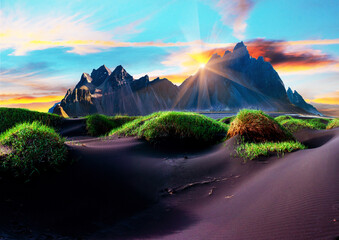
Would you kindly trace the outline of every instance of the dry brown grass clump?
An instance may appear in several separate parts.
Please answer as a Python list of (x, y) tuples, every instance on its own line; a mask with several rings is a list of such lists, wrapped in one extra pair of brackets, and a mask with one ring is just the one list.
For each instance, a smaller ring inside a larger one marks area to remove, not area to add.
[(294, 137), (284, 128), (277, 122), (272, 118), (267, 115), (261, 111), (255, 110), (250, 110), (244, 109), (239, 112), (236, 117), (231, 123), (227, 136), (229, 138), (238, 135), (242, 137), (244, 141), (249, 142), (280, 142), (285, 141), (294, 140)]

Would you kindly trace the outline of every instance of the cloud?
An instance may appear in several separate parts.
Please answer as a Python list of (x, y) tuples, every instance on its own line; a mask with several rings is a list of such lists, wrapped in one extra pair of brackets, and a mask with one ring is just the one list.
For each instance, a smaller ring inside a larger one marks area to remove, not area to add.
[(38, 111), (42, 112), (46, 112), (56, 103), (60, 101), (52, 101), (50, 102), (45, 102), (33, 103), (19, 104), (15, 104), (1, 105), (1, 107), (16, 108), (26, 108), (26, 109)]
[(0, 25), (2, 26), (0, 30), (0, 51), (6, 49), (15, 49), (11, 55), (18, 56), (26, 55), (30, 51), (42, 50), (50, 48), (61, 47), (72, 48), (67, 52), (79, 54), (86, 54), (99, 52), (107, 48), (128, 44), (119, 43), (116, 39), (126, 38), (130, 35), (142, 32), (144, 30), (136, 28), (142, 23), (149, 19), (149, 17), (142, 18), (122, 26), (117, 27), (109, 31), (101, 31), (95, 30), (96, 26), (91, 20), (91, 16), (77, 14), (70, 16), (63, 16), (50, 14), (46, 15), (28, 16), (23, 12), (8, 12), (0, 11)]
[(6, 12), (0, 11), (0, 23), (2, 27), (0, 31), (1, 38), (0, 41), (0, 50), (7, 49), (14, 49), (13, 55), (24, 55), (28, 52), (36, 50), (42, 50), (47, 48), (48, 46), (36, 44), (31, 44), (32, 41), (40, 40), (47, 41), (53, 41), (57, 40), (64, 41), (68, 40), (72, 41), (77, 39), (90, 40), (95, 36), (95, 39), (103, 40), (108, 39), (112, 36), (108, 33), (94, 30), (94, 26), (88, 21), (89, 15), (82, 16), (78, 15), (68, 16), (56, 16), (52, 14), (32, 16), (26, 16), (25, 13), (20, 12), (20, 15), (16, 12)]
[(339, 117), (339, 91), (333, 91), (335, 92), (330, 92), (325, 94), (319, 95), (312, 99), (305, 99), (305, 101), (311, 104), (315, 107), (322, 113), (329, 116), (334, 116)]
[(29, 95), (14, 93), (16, 94), (0, 94), (0, 106), (2, 107), (15, 108), (24, 108), (43, 112), (47, 112), (55, 103), (59, 102), (63, 99), (64, 95), (56, 96), (52, 95), (40, 96)]
[(43, 96), (39, 97), (23, 95), (21, 96), (16, 96), (18, 97), (2, 100), (0, 100), (0, 105), (20, 104), (37, 103), (53, 102), (55, 101), (57, 102), (62, 100), (64, 96), (65, 95), (57, 96)]
[[(319, 50), (314, 50), (309, 48), (305, 48), (295, 47), (295, 42), (292, 43), (279, 40), (273, 40), (255, 39), (247, 42), (249, 53), (250, 51), (251, 56), (256, 58), (260, 56), (263, 56), (265, 60), (270, 62), (276, 69), (284, 72), (293, 71), (307, 70), (326, 66), (337, 63), (338, 61), (329, 55), (323, 53)], [(303, 44), (300, 41), (298, 44), (299, 45)]]
[(248, 17), (249, 13), (254, 6), (254, 4), (255, 4), (253, 0), (215, 0), (214, 3), (215, 3), (215, 7), (219, 14), (221, 15), (223, 24), (226, 25), (231, 26), (233, 29), (233, 35), (239, 39), (244, 39), (245, 37), (244, 35), (247, 25), (246, 21)]
[[(279, 73), (284, 75), (291, 74), (311, 74), (329, 72), (339, 72), (339, 61), (331, 56), (320, 51), (309, 48), (310, 45), (339, 44), (339, 39), (327, 40), (307, 40), (288, 42), (289, 41), (276, 40), (254, 39), (246, 43), (249, 52), (252, 57), (258, 58), (259, 56), (263, 56), (265, 60), (270, 62)], [(201, 44), (200, 47), (194, 47), (182, 49), (171, 53), (166, 59), (162, 61), (162, 64), (168, 67), (176, 67), (183, 72), (185, 72), (189, 75), (193, 74), (198, 69), (201, 64), (206, 64), (213, 54), (217, 54), (223, 56), (225, 51), (228, 50), (232, 51), (235, 44), (224, 43), (222, 44)]]
[[(14, 69), (0, 69), (0, 100), (7, 99), (12, 96), (22, 96), (22, 94), (37, 95), (46, 95), (47, 92), (49, 96), (52, 94), (56, 95), (60, 95), (64, 94), (69, 87), (69, 80), (73, 77), (65, 75), (55, 76), (49, 72), (49, 74), (43, 71), (35, 70), (35, 68), (39, 66), (28, 64), (23, 67), (19, 67)], [(36, 71), (28, 71), (28, 69), (33, 69)]]
[(326, 104), (339, 105), (339, 91), (334, 91), (336, 92), (332, 92), (319, 96), (317, 96), (313, 99), (307, 99), (306, 101), (313, 103)]
[(143, 32), (144, 29), (137, 28), (140, 26), (140, 25), (150, 19), (150, 15), (143, 18), (139, 19), (138, 19), (126, 25), (117, 27), (113, 30), (113, 35), (116, 36), (115, 39), (123, 39), (132, 35), (134, 35)]
[(316, 107), (318, 111), (327, 116), (339, 117), (339, 105), (333, 104), (323, 104), (319, 103), (309, 102), (310, 103), (315, 107)]
[[(134, 34), (141, 33), (143, 29), (138, 28), (144, 22), (148, 20), (151, 16), (147, 16), (129, 23), (125, 25), (114, 28), (109, 31), (98, 31), (90, 15), (84, 15), (78, 14), (71, 16), (62, 16), (50, 14), (46, 15), (26, 16), (24, 12), (20, 12), (0, 11), (0, 46), (0, 50), (13, 49), (12, 55), (18, 56), (26, 54), (33, 51), (59, 47), (65, 48), (67, 52), (82, 55), (96, 53), (103, 51), (110, 48), (127, 47), (151, 47), (170, 48), (185, 47), (197, 49), (225, 48), (231, 46), (231, 43), (207, 43), (200, 40), (185, 42), (164, 42), (160, 41), (134, 42), (122, 41), (122, 39)], [(234, 5), (235, 9), (234, 13), (241, 13), (233, 20), (236, 27), (242, 19), (244, 19), (253, 4), (252, 1), (227, 1), (221, 0), (217, 3), (223, 6)], [(339, 44), (339, 39), (331, 39), (327, 40), (306, 40), (289, 42), (290, 46), (297, 46), (321, 44)]]

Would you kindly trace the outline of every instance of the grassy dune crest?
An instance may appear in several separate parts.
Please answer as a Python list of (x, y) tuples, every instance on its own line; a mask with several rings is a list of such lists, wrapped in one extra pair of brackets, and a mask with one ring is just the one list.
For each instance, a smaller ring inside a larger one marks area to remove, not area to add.
[(314, 126), (307, 121), (306, 120), (298, 119), (291, 118), (280, 122), (280, 124), (284, 127), (289, 131), (292, 133), (305, 129), (316, 129)]
[(60, 125), (62, 118), (59, 116), (55, 114), (45, 113), (35, 111), (31, 111), (26, 109), (14, 108), (0, 108), (0, 133), (1, 133), (13, 127), (17, 124), (19, 123), (30, 122), (38, 121), (45, 125), (56, 128)]
[(184, 143), (184, 142), (189, 143), (213, 144), (223, 140), (227, 133), (227, 125), (197, 113), (175, 112), (158, 112), (147, 116), (142, 117), (124, 125), (119, 129), (111, 131), (110, 135), (136, 136), (147, 140), (152, 143), (167, 141), (179, 142)]
[(260, 156), (268, 156), (272, 154), (272, 153), (276, 153), (278, 155), (283, 156), (285, 152), (292, 152), (298, 150), (307, 148), (304, 145), (299, 142), (293, 141), (289, 141), (287, 142), (275, 142), (253, 143), (246, 143), (242, 144), (236, 149), (238, 156), (239, 156), (246, 159), (252, 160)]
[(313, 128), (320, 130), (325, 129), (326, 129), (327, 126), (330, 121), (330, 119), (322, 118), (316, 118), (312, 119), (307, 119), (306, 121), (313, 126)]
[(239, 111), (236, 117), (231, 123), (227, 136), (229, 138), (238, 135), (242, 137), (245, 142), (264, 142), (271, 141), (273, 142), (294, 140), (294, 137), (276, 121), (272, 118), (263, 112), (259, 110), (249, 110), (246, 109)]
[(291, 132), (296, 132), (303, 129), (319, 129), (317, 130), (325, 129), (330, 119), (323, 118), (303, 119), (296, 119), (292, 117), (287, 115), (277, 117), (274, 119), (278, 122)]
[(332, 129), (338, 127), (339, 127), (339, 118), (338, 118), (331, 120), (327, 126), (326, 129)]
[(32, 123), (22, 123), (8, 130), (0, 135), (0, 144), (11, 151), (6, 154), (2, 155), (1, 167), (11, 173), (11, 175), (28, 179), (35, 175), (50, 169), (58, 169), (58, 167), (66, 161), (66, 156), (67, 150), (64, 144), (64, 139), (59, 136), (55, 131), (55, 130), (38, 122), (34, 122)]
[(293, 118), (289, 116), (281, 116), (276, 120), (270, 117), (261, 111), (255, 110), (247, 110), (245, 109), (240, 111), (232, 122), (228, 133), (228, 137), (239, 136), (240, 140), (236, 149), (236, 155), (246, 160), (247, 159), (251, 160), (261, 156), (268, 156), (272, 154), (282, 155), (286, 152), (290, 152), (307, 148), (304, 145), (296, 141), (291, 133), (282, 126), (280, 125), (278, 121), (289, 121)]

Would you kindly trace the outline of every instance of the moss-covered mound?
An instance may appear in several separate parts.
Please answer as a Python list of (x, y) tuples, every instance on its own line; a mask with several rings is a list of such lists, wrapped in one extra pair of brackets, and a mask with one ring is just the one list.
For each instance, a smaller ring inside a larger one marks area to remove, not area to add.
[(0, 133), (1, 133), (15, 126), (16, 124), (25, 122), (29, 122), (38, 121), (46, 125), (51, 127), (58, 128), (62, 120), (63, 119), (59, 116), (55, 114), (45, 113), (35, 111), (31, 111), (26, 109), (12, 108), (0, 108)]
[(293, 119), (291, 116), (287, 115), (282, 115), (280, 116), (279, 116), (273, 119), (275, 119), (278, 123), (282, 123), (281, 122), (286, 120)]
[(315, 127), (306, 120), (298, 119), (290, 118), (292, 119), (285, 120), (280, 122), (281, 125), (289, 131), (289, 132), (294, 133), (301, 130), (306, 129), (315, 129)]
[(303, 119), (297, 119), (287, 115), (281, 115), (283, 116), (276, 117), (275, 120), (281, 124), (291, 132), (295, 132), (304, 129), (319, 129), (317, 130), (326, 129), (327, 124), (330, 120), (325, 118), (321, 118)]
[(229, 117), (225, 117), (219, 120), (221, 122), (226, 123), (224, 124), (229, 124), (234, 120), (236, 116), (231, 116)]
[(330, 120), (331, 119), (321, 118), (314, 118), (312, 119), (306, 119), (306, 120), (309, 124), (313, 126), (313, 128), (321, 130), (322, 129), (326, 129), (327, 126)]
[(139, 117), (133, 116), (123, 116), (117, 115), (119, 116), (110, 117), (103, 115), (99, 114), (95, 114), (86, 117), (86, 128), (89, 134), (93, 136), (100, 136), (105, 135), (111, 131), (111, 130), (119, 127), (126, 123), (134, 120), (138, 118)]
[(332, 120), (331, 120), (327, 126), (326, 129), (331, 129), (339, 127), (339, 118), (337, 118)]
[(138, 119), (124, 125), (120, 128), (111, 132), (110, 135), (136, 136), (147, 140), (152, 143), (157, 143), (170, 142), (180, 144), (200, 144), (207, 145), (216, 143), (222, 140), (226, 136), (227, 130), (227, 126), (224, 124), (200, 114), (181, 112), (158, 112)]
[(66, 159), (66, 148), (64, 144), (64, 139), (59, 136), (52, 128), (45, 126), (38, 122), (31, 123), (22, 123), (8, 130), (0, 135), (0, 145), (8, 149), (7, 153), (3, 154), (2, 158), (1, 167), (11, 173), (12, 175), (27, 179), (35, 175), (50, 169), (57, 169)]
[(278, 142), (285, 141), (294, 140), (293, 136), (277, 122), (272, 118), (267, 115), (263, 112), (259, 110), (249, 110), (246, 109), (239, 111), (236, 117), (231, 123), (227, 136), (230, 137), (237, 136), (241, 136), (245, 142)]

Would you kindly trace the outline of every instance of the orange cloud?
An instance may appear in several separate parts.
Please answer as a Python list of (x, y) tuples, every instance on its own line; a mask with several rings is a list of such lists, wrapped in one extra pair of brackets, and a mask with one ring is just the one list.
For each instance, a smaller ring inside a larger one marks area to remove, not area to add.
[[(331, 71), (339, 68), (339, 64), (337, 60), (328, 55), (316, 50), (303, 48), (302, 49), (293, 47), (295, 45), (334, 44), (339, 44), (339, 39), (329, 40), (307, 40), (291, 42), (259, 39), (255, 39), (246, 43), (249, 52), (252, 57), (257, 58), (261, 56), (273, 65), (275, 69), (282, 73), (295, 72), (293, 73), (310, 71), (314, 72), (317, 69), (326, 69), (326, 71)], [(225, 51), (228, 50), (232, 51), (234, 46), (228, 45), (229, 46), (206, 49), (191, 49), (173, 53), (164, 61), (162, 63), (168, 66), (178, 66), (182, 68), (184, 73), (185, 72), (192, 74), (198, 69), (201, 64), (206, 64), (213, 54), (217, 54), (223, 56)]]
[(337, 92), (332, 92), (326, 95), (321, 96), (314, 99), (306, 99), (307, 102), (313, 103), (326, 104), (339, 105), (339, 91), (335, 91)]
[(28, 104), (37, 103), (41, 104), (42, 103), (59, 102), (65, 96), (44, 96), (40, 97), (26, 96), (22, 96), (18, 97), (1, 100), (0, 101), (0, 106), (4, 105), (21, 104)]
[(338, 104), (339, 106), (339, 97), (327, 97), (323, 98), (318, 98), (310, 100), (307, 101), (315, 103), (328, 104)]
[(56, 103), (60, 101), (52, 101), (50, 102), (35, 103), (17, 104), (12, 104), (0, 105), (0, 107), (17, 108), (23, 108), (36, 111), (44, 112), (48, 112), (48, 110)]

